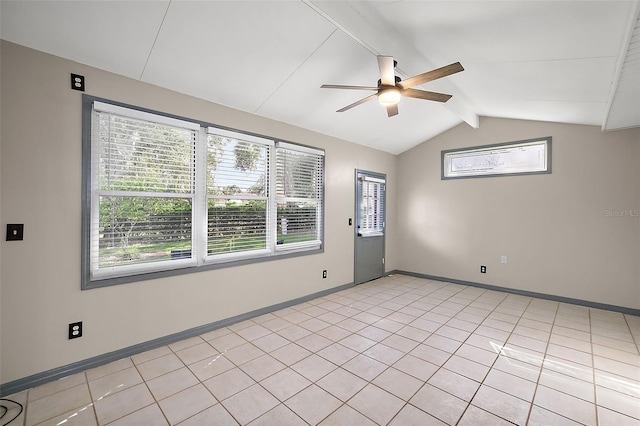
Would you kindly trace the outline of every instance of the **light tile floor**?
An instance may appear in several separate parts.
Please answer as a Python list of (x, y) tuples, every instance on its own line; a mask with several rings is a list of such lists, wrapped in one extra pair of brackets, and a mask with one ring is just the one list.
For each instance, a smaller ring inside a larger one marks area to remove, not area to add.
[[(7, 397), (24, 405), (24, 412), (9, 425), (247, 425), (508, 425), (640, 425), (640, 317), (397, 274), (111, 363)], [(9, 407), (8, 419), (17, 408)]]

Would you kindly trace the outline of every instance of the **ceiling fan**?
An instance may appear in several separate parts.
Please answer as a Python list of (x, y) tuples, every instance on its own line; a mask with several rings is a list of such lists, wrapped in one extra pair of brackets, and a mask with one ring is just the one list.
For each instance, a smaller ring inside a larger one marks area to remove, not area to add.
[(395, 75), (394, 69), (397, 63), (391, 56), (377, 56), (378, 64), (381, 76), (376, 87), (370, 86), (356, 86), (323, 84), (321, 88), (375, 91), (375, 93), (340, 109), (336, 112), (343, 112), (377, 97), (380, 104), (386, 107), (389, 118), (398, 114), (398, 104), (402, 96), (434, 101), (441, 102), (446, 102), (453, 96), (451, 95), (415, 89), (412, 87), (444, 77), (465, 70), (459, 62), (458, 62), (430, 71), (414, 76), (403, 81), (399, 77)]

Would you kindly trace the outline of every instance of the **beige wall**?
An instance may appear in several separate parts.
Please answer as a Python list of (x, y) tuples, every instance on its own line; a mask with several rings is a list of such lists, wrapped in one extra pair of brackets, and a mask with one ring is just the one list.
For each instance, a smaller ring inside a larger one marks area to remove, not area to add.
[[(11, 44), (2, 41), (1, 75), (2, 151), (1, 167), (2, 223), (25, 223), (25, 239), (21, 242), (1, 242), (1, 342), (2, 346), (1, 379), (4, 383), (101, 354), (334, 287), (353, 282), (353, 227), (348, 227), (348, 218), (354, 215), (354, 168), (361, 168), (387, 174), (389, 187), (387, 249), (387, 270), (397, 269), (395, 212), (396, 156), (193, 98)], [(326, 190), (325, 253), (85, 291), (80, 291), (81, 147), (81, 93), (70, 89), (71, 72), (85, 75), (88, 94), (326, 149)], [(84, 321), (84, 337), (71, 341), (67, 340), (67, 324), (75, 321)], [(328, 279), (321, 279), (322, 269), (328, 269)]]
[[(398, 165), (398, 266), (401, 270), (638, 309), (640, 305), (640, 217), (636, 214), (640, 208), (640, 129), (604, 133), (597, 127), (487, 118), (482, 118), (479, 130), (460, 125), (400, 155)], [(442, 150), (529, 139), (552, 136), (552, 174), (527, 176), (441, 180), (440, 159)], [(613, 211), (621, 212), (632, 209), (632, 215), (612, 216)], [(487, 274), (480, 274), (480, 265), (487, 265)], [(500, 264), (501, 255), (507, 255), (507, 264)]]
[[(2, 139), (2, 101), (1, 103), (2, 96), (1, 83), (0, 85), (0, 165), (1, 163)], [(0, 272), (0, 322), (2, 319), (2, 275)], [(1, 172), (0, 174), (0, 224), (4, 225), (5, 222), (2, 219), (2, 212), (1, 208), (2, 202), (1, 189), (2, 187), (1, 182)], [(0, 83), (2, 80), (2, 49), (3, 45), (0, 41)], [(2, 357), (2, 344), (1, 333), (0, 335), (0, 372), (1, 374)], [(2, 251), (0, 248), (0, 271), (1, 273), (2, 257)], [(2, 382), (0, 373), (0, 384)], [(0, 334), (1, 332), (1, 322), (0, 324)]]
[[(606, 211), (640, 210), (640, 129), (603, 133), (595, 127), (483, 118), (479, 129), (459, 126), (403, 154), (399, 157), (176, 93), (4, 42), (1, 48), (0, 218), (5, 223), (25, 223), (25, 241), (0, 243), (0, 380), (4, 383), (87, 358), (337, 286), (353, 282), (353, 229), (346, 222), (354, 213), (354, 171), (355, 167), (388, 174), (388, 219), (386, 270), (403, 270), (640, 309), (640, 217), (606, 215)], [(326, 210), (325, 253), (86, 291), (80, 291), (81, 93), (69, 89), (69, 73), (85, 74), (88, 94), (319, 147), (326, 150)], [(440, 150), (533, 138), (553, 136), (553, 174), (547, 175), (440, 181)], [(83, 320), (85, 337), (72, 341), (67, 340), (67, 323)], [(488, 265), (488, 274), (480, 275), (479, 265)], [(328, 279), (321, 280), (321, 269), (328, 269)], [(507, 265), (500, 264), (500, 255), (509, 256)]]

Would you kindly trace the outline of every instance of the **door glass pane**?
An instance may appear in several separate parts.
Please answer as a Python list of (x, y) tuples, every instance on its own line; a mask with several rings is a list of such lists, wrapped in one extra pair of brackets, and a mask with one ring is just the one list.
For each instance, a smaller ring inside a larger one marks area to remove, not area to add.
[(384, 228), (384, 197), (385, 183), (360, 179), (359, 183), (360, 189), (359, 218), (358, 227), (359, 225), (359, 233), (363, 235), (370, 234), (379, 234), (383, 232)]

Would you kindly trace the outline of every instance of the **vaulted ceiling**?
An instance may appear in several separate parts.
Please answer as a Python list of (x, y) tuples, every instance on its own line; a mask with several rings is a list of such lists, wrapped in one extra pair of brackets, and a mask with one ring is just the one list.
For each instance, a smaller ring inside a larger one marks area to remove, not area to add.
[[(478, 128), (480, 116), (486, 116), (595, 125), (607, 130), (640, 126), (640, 48), (639, 1), (313, 1), (193, 1), (171, 0), (141, 1), (1, 1), (0, 6), (0, 35), (2, 39), (176, 91), (395, 154), (400, 153), (461, 123)], [(370, 93), (319, 88), (323, 83), (374, 86), (380, 77), (375, 55), (392, 55), (398, 62), (396, 74), (403, 79), (459, 61), (465, 71), (421, 85), (421, 89), (454, 95), (446, 104), (403, 97), (397, 116), (388, 117), (384, 108), (373, 100), (342, 113), (336, 111)]]

